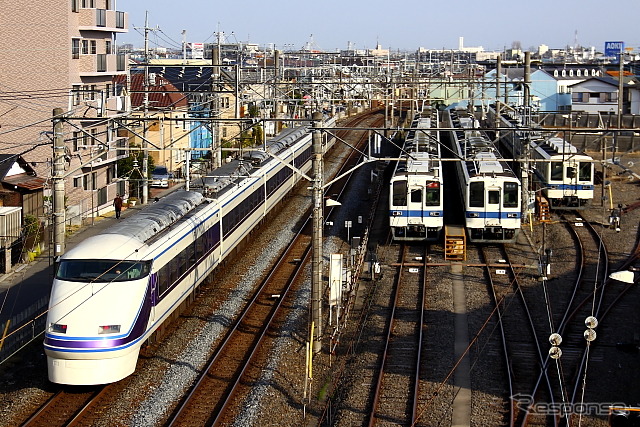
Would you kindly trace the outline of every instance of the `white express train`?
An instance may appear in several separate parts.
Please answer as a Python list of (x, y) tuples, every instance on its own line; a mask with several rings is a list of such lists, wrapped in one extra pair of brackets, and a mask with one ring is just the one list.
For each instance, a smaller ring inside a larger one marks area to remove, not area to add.
[(395, 168), (390, 184), (390, 204), (389, 223), (394, 240), (405, 241), (434, 241), (438, 239), (443, 226), (444, 219), (443, 196), (443, 188), (439, 131), (431, 128), (438, 128), (438, 111), (434, 109), (416, 115), (407, 134), (400, 158)]
[[(278, 156), (230, 162), (205, 181), (206, 192), (178, 191), (118, 222), (98, 235), (88, 238), (70, 250), (60, 258), (51, 293), (44, 342), (48, 363), (48, 379), (56, 384), (89, 385), (115, 382), (134, 372), (141, 345), (167, 320), (194, 291), (292, 189), (301, 178), (299, 171), (306, 172), (312, 167), (312, 137), (307, 127), (289, 129), (270, 141), (268, 151)], [(334, 142), (323, 140), (325, 151)], [(334, 125), (328, 122), (325, 127)]]
[(475, 242), (514, 242), (521, 226), (521, 183), (492, 142), (483, 131), (479, 130), (479, 123), (473, 116), (465, 111), (450, 110), (449, 115), (449, 127), (457, 129), (451, 131), (453, 148), (459, 160), (455, 162), (463, 205), (465, 220), (465, 225), (470, 241)]
[[(526, 149), (530, 152), (529, 158), (536, 182), (541, 192), (548, 200), (552, 209), (583, 209), (590, 203), (594, 195), (594, 162), (592, 157), (579, 150), (569, 142), (556, 136), (552, 133), (539, 130), (528, 132), (521, 130), (515, 130), (511, 132), (504, 132), (501, 139), (503, 146), (514, 159), (523, 159)], [(512, 113), (502, 113), (501, 118), (501, 126), (517, 128), (521, 126), (520, 117)], [(490, 115), (495, 115), (494, 110), (490, 109)]]

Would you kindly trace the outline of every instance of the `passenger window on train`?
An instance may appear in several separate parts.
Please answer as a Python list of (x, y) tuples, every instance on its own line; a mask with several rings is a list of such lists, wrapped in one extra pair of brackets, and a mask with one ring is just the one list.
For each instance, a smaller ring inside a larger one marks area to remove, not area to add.
[(407, 202), (407, 185), (406, 181), (397, 181), (393, 183), (393, 206), (406, 206)]
[(500, 192), (495, 190), (492, 190), (488, 192), (488, 203), (491, 204), (499, 204), (500, 202)]
[(584, 181), (591, 181), (592, 179), (592, 170), (591, 163), (589, 162), (580, 162), (579, 167), (579, 180)]
[(552, 162), (551, 165), (551, 180), (562, 180), (563, 178), (563, 166), (562, 162)]
[(518, 185), (515, 183), (506, 182), (504, 185), (503, 207), (518, 207)]
[(440, 203), (440, 192), (439, 188), (427, 188), (426, 196), (426, 200), (425, 204), (428, 206), (438, 206)]
[(469, 207), (484, 207), (484, 182), (471, 182), (469, 186)]

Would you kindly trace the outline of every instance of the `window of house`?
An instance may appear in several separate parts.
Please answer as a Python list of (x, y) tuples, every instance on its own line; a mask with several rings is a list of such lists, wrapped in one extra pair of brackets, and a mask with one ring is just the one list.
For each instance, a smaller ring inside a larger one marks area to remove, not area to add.
[(105, 27), (106, 25), (106, 10), (104, 9), (97, 9), (96, 12), (96, 25), (100, 27)]
[(91, 139), (91, 145), (95, 145), (98, 144), (97, 136), (98, 132), (99, 131), (95, 128), (91, 128), (93, 129), (90, 129)]
[(83, 179), (83, 177), (74, 177), (73, 180), (73, 187), (78, 188), (82, 187)]
[(71, 0), (71, 4), (72, 12), (79, 12), (80, 6), (80, 1), (78, 0)]
[(89, 54), (89, 41), (87, 40), (82, 40), (82, 54), (85, 55)]
[(82, 7), (85, 8), (95, 8), (95, 0), (82, 0)]
[(92, 54), (96, 54), (97, 52), (97, 44), (96, 40), (90, 40), (90, 53)]
[(577, 70), (576, 73), (577, 77), (581, 77), (581, 70)]
[(106, 9), (109, 10), (113, 10), (114, 8), (114, 0), (106, 0)]
[(558, 70), (554, 70), (554, 77), (558, 77), (559, 75), (559, 74)]
[(80, 39), (75, 38), (73, 39), (72, 40), (72, 57), (73, 59), (77, 59), (79, 58), (80, 50)]
[(77, 131), (74, 131), (73, 134), (73, 152), (78, 151), (79, 147), (78, 146), (81, 140), (81, 132)]
[(107, 168), (106, 173), (106, 178), (107, 184), (111, 183), (115, 177), (115, 165), (111, 165)]
[(97, 184), (97, 172), (93, 172), (82, 176), (83, 188), (85, 190), (95, 190), (97, 187), (96, 182)]
[(106, 40), (105, 43), (105, 53), (108, 54), (112, 54), (112, 44), (111, 40)]
[(566, 77), (566, 70), (562, 70), (562, 77)]
[(72, 88), (71, 94), (72, 100), (72, 104), (73, 106), (78, 105), (80, 104), (81, 98), (81, 86), (79, 85), (73, 85)]

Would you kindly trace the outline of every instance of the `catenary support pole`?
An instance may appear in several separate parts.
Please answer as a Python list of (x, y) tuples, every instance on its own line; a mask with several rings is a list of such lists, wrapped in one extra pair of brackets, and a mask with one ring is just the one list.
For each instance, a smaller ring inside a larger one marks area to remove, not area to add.
[[(148, 11), (145, 15), (144, 40), (144, 53), (145, 63), (143, 89), (144, 87), (143, 109), (144, 107), (144, 118), (148, 117), (149, 105), (149, 40)], [(143, 125), (143, 136), (141, 144), (143, 151), (142, 178), (142, 204), (145, 205), (148, 203), (149, 188), (148, 187), (148, 164), (149, 154), (147, 149), (147, 132), (149, 124), (145, 123)]]
[(313, 122), (312, 140), (313, 144), (313, 169), (314, 173), (313, 184), (313, 228), (312, 251), (312, 298), (311, 302), (312, 322), (315, 326), (313, 349), (313, 353), (319, 353), (322, 349), (322, 283), (323, 251), (322, 247), (323, 231), (323, 189), (322, 191), (323, 180), (322, 135), (320, 129), (322, 126), (322, 113), (316, 111), (312, 116)]
[(65, 147), (63, 133), (63, 125), (64, 121), (62, 108), (55, 108), (53, 111), (53, 131), (54, 135), (53, 148), (53, 165), (52, 170), (53, 192), (53, 224), (54, 230), (53, 234), (54, 252), (54, 258), (65, 254), (65, 211), (64, 200), (65, 196), (64, 169), (64, 161)]
[[(522, 209), (521, 208), (523, 222), (528, 222), (529, 214), (529, 156), (530, 133), (527, 133), (524, 141), (520, 140), (521, 152), (523, 157), (523, 161), (521, 169), (522, 191), (521, 197)], [(527, 51), (525, 54), (524, 90), (524, 122), (525, 126), (530, 127), (531, 104), (530, 101), (531, 69), (531, 54)], [(514, 144), (516, 140), (516, 135), (512, 136)]]

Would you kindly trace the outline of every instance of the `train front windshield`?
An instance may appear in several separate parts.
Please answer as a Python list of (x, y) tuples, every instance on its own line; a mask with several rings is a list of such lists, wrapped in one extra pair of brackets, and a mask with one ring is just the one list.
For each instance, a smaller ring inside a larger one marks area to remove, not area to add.
[(55, 277), (60, 280), (87, 282), (119, 282), (139, 279), (148, 275), (151, 267), (151, 262), (139, 262), (116, 260), (62, 260), (59, 266)]

